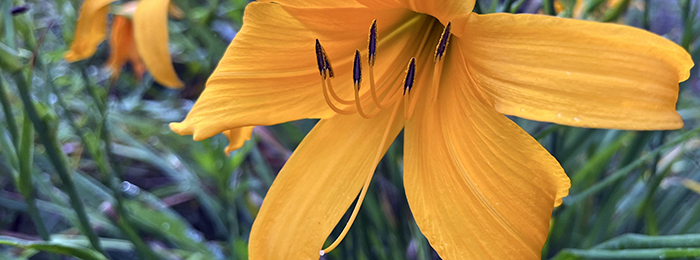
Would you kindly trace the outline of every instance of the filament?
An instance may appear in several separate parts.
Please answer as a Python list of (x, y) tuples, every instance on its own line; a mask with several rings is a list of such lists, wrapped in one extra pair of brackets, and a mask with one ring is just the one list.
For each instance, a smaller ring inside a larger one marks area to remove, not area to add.
[(369, 114), (367, 114), (363, 111), (360, 100), (359, 93), (359, 84), (356, 84), (354, 94), (355, 92), (355, 102), (358, 113), (364, 118), (368, 119), (373, 117), (381, 111), (381, 109), (377, 109), (373, 112)]
[[(328, 94), (326, 83), (326, 79), (322, 79), (322, 89), (326, 102), (330, 108), (334, 111), (339, 114), (346, 115), (350, 115), (354, 113), (354, 111), (346, 110), (341, 109), (336, 106), (335, 105), (330, 98)], [(330, 78), (328, 78), (329, 83), (330, 82)]]
[(328, 87), (327, 88), (334, 100), (342, 104), (349, 105), (353, 104), (355, 102), (352, 100), (347, 100), (343, 99), (340, 97), (338, 95), (334, 90), (334, 89), (331, 83), (331, 80), (328, 80), (327, 85), (328, 83)]
[(351, 226), (356, 218), (359, 211), (361, 205), (365, 197), (376, 167), (383, 156), (383, 152), (394, 120), (399, 107), (400, 103), (394, 104), (394, 108), (389, 118), (387, 127), (386, 127), (384, 132), (378, 149), (373, 162), (371, 165), (372, 166), (371, 171), (367, 177), (364, 183), (354, 208), (349, 219), (341, 233), (331, 245), (324, 249), (320, 251), (320, 254), (323, 255), (330, 252), (336, 248), (342, 240), (347, 234)]
[(382, 105), (377, 96), (375, 88), (375, 81), (374, 76), (373, 65), (370, 64), (369, 68), (369, 72), (370, 90), (372, 99), (376, 106), (380, 109), (384, 109), (385, 107)]

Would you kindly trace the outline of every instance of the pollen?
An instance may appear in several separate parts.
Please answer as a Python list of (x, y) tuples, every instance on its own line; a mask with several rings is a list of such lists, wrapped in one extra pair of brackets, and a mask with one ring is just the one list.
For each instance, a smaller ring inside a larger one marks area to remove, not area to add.
[(406, 76), (404, 82), (404, 95), (408, 93), (412, 88), (414, 83), (415, 77), (415, 69), (416, 71), (415, 64), (415, 57), (410, 59), (410, 61), (406, 71)]
[(441, 60), (441, 59), (445, 53), (447, 45), (448, 45), (450, 36), (451, 34), (451, 22), (448, 22), (448, 23), (445, 27), (440, 38), (440, 41), (437, 46), (436, 49), (434, 60), (436, 63)]
[(377, 22), (375, 18), (372, 23), (370, 30), (368, 42), (368, 60), (369, 66), (374, 66), (374, 65), (376, 58), (377, 33)]

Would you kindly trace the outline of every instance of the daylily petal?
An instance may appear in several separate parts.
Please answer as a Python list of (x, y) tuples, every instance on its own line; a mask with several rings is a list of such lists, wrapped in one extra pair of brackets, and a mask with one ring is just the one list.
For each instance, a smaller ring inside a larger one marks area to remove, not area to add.
[(75, 35), (69, 51), (65, 55), (65, 59), (70, 62), (73, 62), (85, 59), (93, 55), (96, 51), (99, 44), (105, 39), (107, 27), (107, 14), (109, 11), (109, 4), (117, 0), (85, 0), (81, 8), (80, 13), (75, 30)]
[(323, 1), (305, 0), (260, 0), (256, 2), (272, 3), (276, 3), (285, 6), (295, 7), (300, 8), (304, 7), (309, 8), (320, 8), (324, 9), (329, 8), (360, 8), (364, 6), (355, 0), (327, 0)]
[[(249, 256), (251, 260), (304, 259), (318, 259), (320, 250), (331, 232), (358, 194), (368, 174), (372, 174), (376, 165), (371, 164), (378, 150), (383, 133), (387, 126), (391, 111), (387, 109), (371, 119), (364, 119), (357, 115), (341, 116), (321, 120), (299, 145), (276, 178), (265, 198), (251, 230), (249, 246)], [(398, 134), (403, 126), (403, 119), (399, 116), (393, 123), (383, 153)]]
[[(361, 3), (368, 7), (375, 9), (381, 9), (404, 8), (414, 11), (414, 12), (427, 14), (438, 19), (444, 26), (449, 22), (458, 23), (466, 22), (464, 19), (457, 19), (460, 17), (468, 16), (474, 8), (476, 0), (444, 0), (436, 1), (414, 0), (386, 0), (382, 1), (370, 0), (357, 0)], [(452, 34), (459, 36), (468, 32), (458, 31), (453, 31)], [(458, 28), (462, 28), (462, 24), (457, 24)]]
[(109, 40), (110, 54), (108, 60), (105, 65), (112, 73), (112, 78), (118, 78), (122, 69), (125, 64), (131, 57), (131, 53), (135, 52), (135, 44), (133, 36), (133, 23), (128, 18), (121, 16), (115, 16), (112, 25)]
[(229, 130), (225, 132), (226, 135), (229, 140), (229, 145), (225, 149), (225, 153), (229, 153), (235, 150), (240, 148), (244, 145), (245, 141), (250, 140), (253, 130), (253, 125), (248, 127), (242, 127)]
[(141, 0), (134, 15), (134, 31), (137, 49), (148, 70), (157, 82), (167, 87), (176, 88), (181, 88), (183, 84), (178, 77), (173, 67), (168, 46), (169, 38), (167, 25), (170, 0)]
[(495, 107), (499, 112), (529, 119), (583, 127), (644, 130), (675, 129), (683, 126), (683, 122), (675, 110), (679, 82), (687, 79), (693, 63), (688, 53), (676, 44), (654, 34), (632, 27), (536, 15), (489, 14), (470, 16), (465, 30), (470, 35), (459, 39), (469, 66), (469, 71), (477, 83), (491, 98)]
[(404, 185), (411, 210), (418, 225), (433, 247), (443, 259), (539, 259), (541, 249), (547, 236), (551, 212), (557, 199), (567, 194), (569, 181), (559, 163), (535, 140), (514, 123), (494, 110), (465, 74), (466, 66), (460, 56), (451, 48), (447, 57), (437, 103), (417, 107), (413, 118), (407, 122), (405, 133)]
[[(321, 78), (317, 66), (314, 48), (315, 40), (319, 39), (331, 59), (335, 73), (334, 86), (341, 96), (350, 97), (353, 90), (351, 74), (352, 70), (352, 59), (355, 49), (366, 49), (369, 29), (373, 19), (377, 18), (380, 30), (387, 31), (402, 24), (410, 13), (406, 10), (379, 11), (362, 8), (298, 8), (272, 3), (250, 3), (246, 9), (242, 28), (233, 41), (194, 107), (183, 122), (170, 124), (173, 130), (181, 134), (193, 134), (194, 140), (202, 140), (229, 129), (254, 125), (271, 125), (306, 118), (326, 118), (336, 115), (328, 107), (321, 91)], [(402, 52), (415, 41), (412, 33), (397, 33), (391, 37), (380, 33), (380, 37), (385, 37), (386, 41), (381, 40), (375, 72), (379, 83), (387, 79), (394, 70), (399, 74), (412, 54)]]

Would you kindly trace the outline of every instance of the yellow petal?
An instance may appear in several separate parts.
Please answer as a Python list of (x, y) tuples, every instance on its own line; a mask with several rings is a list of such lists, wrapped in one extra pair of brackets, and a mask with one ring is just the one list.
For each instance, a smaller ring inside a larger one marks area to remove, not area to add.
[(137, 49), (148, 70), (157, 82), (167, 87), (176, 88), (181, 88), (183, 84), (178, 77), (173, 67), (168, 46), (169, 38), (167, 25), (170, 0), (141, 0), (134, 15), (134, 29)]
[(96, 51), (99, 44), (105, 39), (107, 27), (107, 14), (109, 10), (109, 4), (117, 0), (85, 0), (81, 8), (80, 13), (75, 30), (75, 35), (69, 51), (65, 55), (65, 59), (70, 62), (73, 62), (85, 59), (93, 55)]
[[(372, 119), (364, 119), (356, 115), (335, 117), (321, 120), (300, 144), (276, 178), (265, 198), (260, 211), (252, 227), (249, 245), (249, 259), (254, 260), (302, 259), (317, 259), (325, 241), (333, 229), (357, 196), (368, 174), (373, 173), (375, 166), (372, 161), (378, 151), (384, 130), (387, 126), (391, 111), (386, 109)], [(394, 122), (387, 141), (383, 153), (402, 128), (404, 120), (400, 117)]]
[(313, 1), (306, 0), (260, 0), (256, 2), (272, 3), (276, 3), (285, 6), (300, 8), (300, 7), (313, 8), (359, 8), (364, 7), (363, 5), (354, 0), (337, 0)]
[(240, 148), (244, 145), (245, 141), (250, 140), (253, 130), (254, 126), (249, 126), (247, 127), (242, 127), (229, 130), (225, 132), (226, 135), (229, 140), (229, 145), (225, 149), (225, 153), (229, 153), (235, 150)]
[(535, 15), (490, 14), (470, 16), (466, 30), (470, 35), (459, 39), (469, 66), (469, 71), (482, 89), (488, 94), (499, 112), (529, 119), (583, 127), (644, 130), (673, 129), (682, 127), (683, 122), (675, 110), (679, 82), (687, 79), (693, 63), (688, 53), (672, 42), (649, 32), (626, 26)]
[(394, 34), (390, 40), (388, 32), (402, 25), (413, 14), (406, 10), (376, 11), (365, 8), (299, 8), (272, 3), (254, 3), (248, 5), (245, 12), (243, 26), (207, 83), (206, 88), (184, 122), (171, 124), (173, 130), (181, 134), (193, 134), (194, 140), (202, 140), (229, 129), (253, 125), (271, 125), (306, 118), (326, 118), (336, 115), (328, 106), (324, 98), (315, 53), (315, 40), (319, 39), (331, 60), (335, 74), (333, 85), (340, 95), (349, 98), (353, 94), (352, 71), (352, 60), (355, 49), (366, 50), (369, 29), (373, 19), (377, 19), (380, 39), (375, 70), (378, 82), (382, 82), (392, 75), (400, 75), (413, 50), (405, 46), (415, 43), (414, 34), (406, 33)]
[[(474, 10), (475, 0), (444, 0), (436, 1), (414, 0), (385, 0), (381, 1), (369, 0), (357, 0), (361, 3), (370, 8), (377, 9), (382, 9), (403, 8), (411, 10), (418, 13), (423, 13), (436, 18), (444, 25), (451, 21), (456, 28), (462, 28), (462, 24), (465, 20), (459, 18), (467, 16)], [(469, 32), (452, 30), (452, 34), (459, 36)]]
[(568, 178), (559, 164), (540, 144), (510, 120), (495, 111), (464, 73), (467, 67), (452, 47), (448, 52), (437, 103), (432, 106), (419, 105), (412, 119), (406, 123), (405, 137), (404, 184), (410, 208), (419, 227), (442, 259), (539, 259), (541, 250), (547, 236), (552, 208), (558, 199), (567, 194), (569, 186)]
[(135, 45), (133, 37), (133, 23), (128, 18), (121, 16), (115, 16), (112, 25), (109, 40), (110, 54), (106, 66), (112, 73), (112, 78), (118, 78), (119, 75), (123, 67), (130, 57), (130, 52), (135, 52)]

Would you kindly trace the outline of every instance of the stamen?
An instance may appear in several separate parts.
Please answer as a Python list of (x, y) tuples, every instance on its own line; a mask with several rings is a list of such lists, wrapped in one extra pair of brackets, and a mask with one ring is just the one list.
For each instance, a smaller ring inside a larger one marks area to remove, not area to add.
[(382, 105), (377, 96), (375, 84), (374, 73), (373, 67), (375, 63), (376, 57), (377, 25), (376, 18), (370, 27), (370, 31), (368, 43), (368, 49), (369, 53), (368, 58), (369, 69), (370, 87), (370, 91), (372, 99), (376, 106), (380, 109), (386, 108)]
[[(346, 115), (350, 115), (354, 113), (355, 111), (348, 110), (344, 110), (339, 108), (333, 103), (328, 94), (328, 92), (326, 84), (326, 79), (322, 80), (322, 89), (324, 96), (325, 99), (329, 107), (334, 111), (339, 114)], [(328, 82), (330, 83), (330, 78), (328, 78)]]
[(376, 56), (377, 26), (377, 22), (375, 18), (372, 23), (370, 30), (368, 45), (368, 60), (369, 66), (373, 66), (375, 62)]
[(325, 69), (330, 77), (333, 78), (334, 76), (334, 74), (332, 66), (329, 58), (328, 57), (326, 51), (325, 53), (325, 49), (322, 48), (323, 56), (325, 64)]
[(448, 23), (445, 27), (440, 38), (440, 41), (436, 48), (436, 50), (434, 60), (437, 63), (443, 56), (446, 50), (446, 48), (449, 42), (449, 39), (451, 35), (451, 22), (448, 22)]
[(347, 100), (340, 97), (335, 91), (331, 82), (330, 78), (328, 78), (327, 82), (328, 86), (328, 90), (330, 93), (332, 98), (338, 102), (345, 105), (350, 105), (354, 104), (354, 101), (352, 100)]
[(359, 50), (356, 50), (354, 60), (353, 75), (353, 79), (356, 89), (359, 89), (361, 84), (361, 68), (360, 55)]
[(323, 49), (318, 39), (316, 39), (315, 49), (316, 53), (318, 68), (323, 80), (325, 80), (327, 75), (326, 72), (326, 68), (325, 57)]
[(383, 156), (383, 152), (394, 120), (399, 107), (400, 107), (400, 103), (396, 103), (388, 121), (388, 125), (385, 129), (372, 165), (371, 171), (367, 177), (364, 184), (350, 217), (344, 228), (341, 233), (331, 245), (325, 249), (319, 251), (321, 256), (330, 252), (337, 247), (342, 240), (347, 234), (350, 228), (357, 216), (361, 205), (365, 197), (376, 167)]
[[(324, 91), (328, 90), (331, 94), (332, 98), (338, 102), (345, 105), (350, 105), (354, 103), (352, 100), (347, 100), (340, 98), (334, 90), (330, 78), (334, 77), (333, 70), (330, 61), (327, 54), (317, 38), (316, 40), (316, 54), (319, 71), (324, 81), (324, 84), (327, 79), (328, 88), (324, 87)], [(333, 105), (328, 98), (329, 107)], [(328, 95), (325, 91), (323, 95)]]
[[(334, 76), (330, 62), (326, 53), (318, 39), (316, 39), (316, 43), (315, 48), (317, 60), (318, 65), (322, 80), (322, 91), (325, 99), (328, 105), (331, 109), (337, 113), (345, 115), (349, 115), (355, 113), (355, 111), (342, 109), (336, 106), (331, 99), (328, 94), (328, 87), (325, 85), (327, 80), (332, 92), (331, 78)], [(348, 104), (352, 104), (352, 101), (344, 101)], [(333, 91), (333, 96), (336, 97), (335, 93)], [(339, 102), (343, 103), (344, 100), (340, 100)]]
[(357, 110), (360, 115), (365, 118), (370, 118), (374, 117), (378, 112), (379, 114), (380, 109), (377, 109), (374, 113), (368, 114), (365, 113), (362, 108), (361, 103), (359, 92), (361, 85), (361, 68), (360, 55), (359, 50), (356, 50), (354, 61), (353, 74), (354, 88), (355, 102)]
[(406, 119), (410, 118), (409, 116), (410, 112), (409, 107), (410, 96), (412, 96), (410, 92), (412, 88), (414, 83), (415, 73), (415, 57), (413, 57), (410, 61), (406, 71), (406, 76), (404, 80), (404, 90), (403, 94), (404, 100), (404, 115)]
[(443, 64), (440, 59), (444, 56), (451, 34), (451, 22), (448, 22), (443, 31), (439, 42), (436, 48), (435, 58), (434, 61), (435, 63), (431, 81), (430, 96), (430, 103), (433, 103), (437, 101), (438, 91), (440, 84), (440, 78), (442, 70)]
[(404, 94), (405, 94), (411, 90), (413, 86), (414, 82), (415, 74), (415, 57), (412, 57), (407, 68), (406, 77), (404, 81)]

